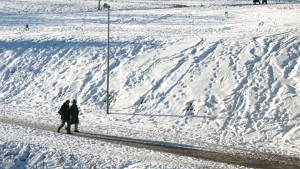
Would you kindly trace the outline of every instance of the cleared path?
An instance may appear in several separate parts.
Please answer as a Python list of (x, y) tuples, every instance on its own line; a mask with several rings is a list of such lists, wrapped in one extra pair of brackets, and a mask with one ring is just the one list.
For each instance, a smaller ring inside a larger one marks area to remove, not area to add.
[[(276, 169), (300, 169), (300, 158), (279, 155), (267, 153), (258, 152), (249, 150), (236, 149), (236, 152), (230, 153), (223, 152), (211, 151), (202, 150), (192, 146), (186, 145), (167, 142), (152, 141), (150, 140), (136, 139), (106, 135), (94, 133), (82, 132), (78, 133), (74, 133), (69, 136), (78, 137), (82, 137), (121, 145), (151, 150), (169, 153), (196, 158), (218, 162), (230, 164), (239, 165), (247, 167), (257, 168)], [(57, 126), (53, 126), (42, 124), (31, 123), (27, 121), (23, 121), (19, 119), (4, 118), (0, 118), (0, 123), (13, 124), (48, 131), (57, 132), (56, 130)], [(62, 131), (61, 134), (67, 134)], [(234, 149), (231, 146), (230, 149)]]

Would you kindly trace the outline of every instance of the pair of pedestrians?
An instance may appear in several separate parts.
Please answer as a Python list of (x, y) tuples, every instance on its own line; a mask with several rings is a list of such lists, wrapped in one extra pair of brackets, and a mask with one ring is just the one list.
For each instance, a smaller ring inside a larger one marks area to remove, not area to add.
[[(260, 4), (261, 4), (260, 1), (261, 0), (253, 0), (253, 4), (259, 3)], [(262, 4), (267, 4), (267, 0), (262, 0)]]
[(71, 124), (75, 124), (75, 128), (74, 132), (80, 132), (78, 131), (79, 117), (78, 119), (79, 111), (76, 102), (76, 100), (73, 100), (71, 107), (70, 105), (69, 107), (70, 101), (68, 100), (67, 99), (61, 107), (59, 113), (61, 116), (61, 122), (60, 126), (59, 126), (57, 131), (60, 132), (60, 130), (67, 122), (67, 128), (66, 126), (67, 134), (72, 134), (71, 131)]

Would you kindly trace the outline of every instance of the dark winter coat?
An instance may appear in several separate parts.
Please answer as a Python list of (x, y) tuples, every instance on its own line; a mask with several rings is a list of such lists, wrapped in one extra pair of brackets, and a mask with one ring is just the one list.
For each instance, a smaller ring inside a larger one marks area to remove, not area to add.
[(60, 112), (61, 110), (61, 119), (66, 121), (70, 120), (70, 109), (68, 104), (66, 103), (64, 103), (61, 107)]
[(77, 105), (73, 103), (70, 108), (71, 118), (71, 124), (75, 124), (79, 123), (79, 118), (78, 117), (79, 111)]

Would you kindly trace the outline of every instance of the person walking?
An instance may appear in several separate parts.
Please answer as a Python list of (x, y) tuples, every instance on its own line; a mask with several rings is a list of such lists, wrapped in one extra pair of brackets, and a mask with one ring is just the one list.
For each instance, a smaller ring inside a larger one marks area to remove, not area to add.
[(262, 4), (267, 4), (267, 0), (262, 0)]
[(29, 24), (25, 24), (25, 31), (29, 31)]
[(67, 134), (71, 134), (70, 129), (70, 109), (69, 105), (70, 101), (68, 100), (67, 99), (61, 107), (60, 112), (61, 118), (61, 122), (60, 126), (59, 126), (57, 131), (60, 132), (60, 129), (64, 127), (62, 126), (66, 125), (64, 124), (67, 123)]
[(79, 117), (78, 119), (79, 112), (78, 107), (76, 103), (76, 100), (73, 100), (72, 104), (70, 108), (71, 120), (71, 125), (74, 124), (75, 124), (75, 128), (74, 132), (80, 132), (78, 131)]
[(260, 3), (261, 5), (260, 0), (253, 0), (253, 4), (256, 4), (258, 1), (259, 5)]

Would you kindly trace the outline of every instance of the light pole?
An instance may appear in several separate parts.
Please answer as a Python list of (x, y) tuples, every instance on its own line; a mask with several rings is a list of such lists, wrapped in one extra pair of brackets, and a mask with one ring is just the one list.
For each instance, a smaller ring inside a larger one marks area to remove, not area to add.
[(110, 28), (109, 30), (110, 14), (110, 6), (106, 3), (105, 2), (103, 7), (108, 9), (108, 31), (107, 36), (108, 34), (107, 41), (107, 110), (106, 110), (107, 112), (105, 113), (109, 114), (109, 60), (110, 52), (109, 37), (109, 32)]
[(100, 1), (102, 0), (99, 0), (98, 5), (98, 10), (102, 10), (101, 9)]

